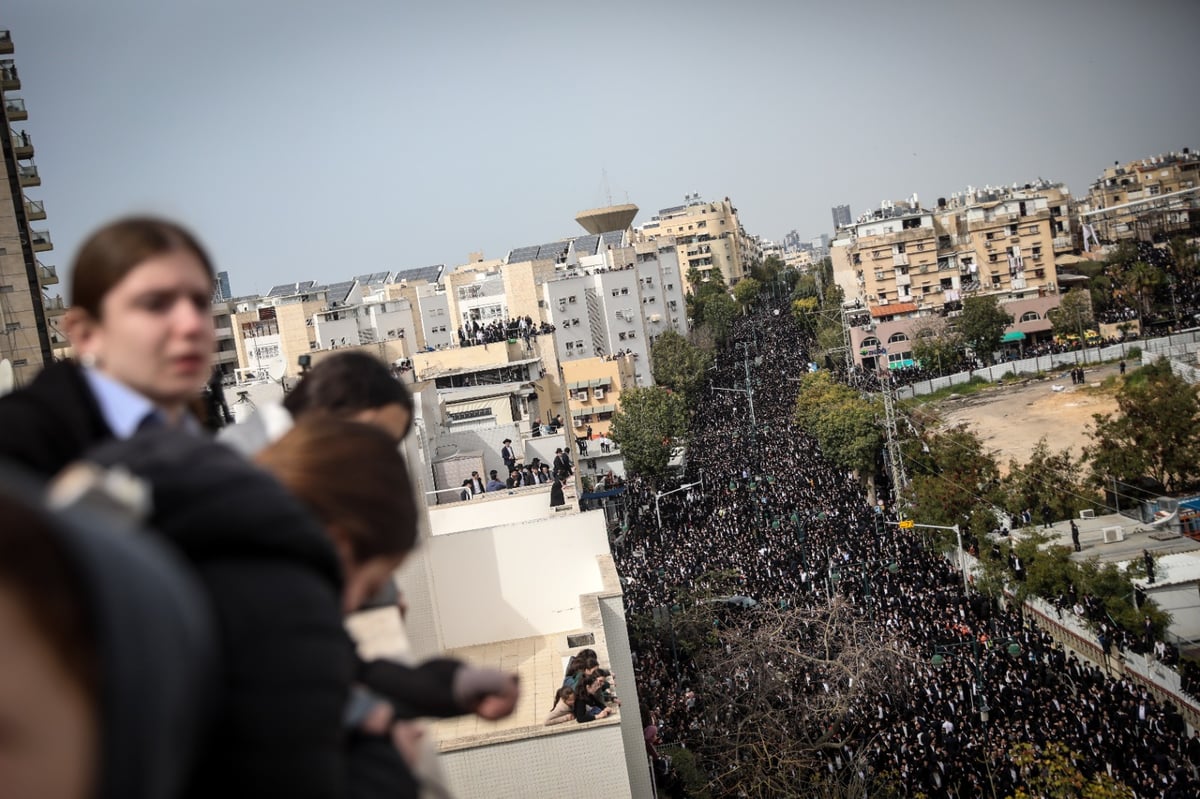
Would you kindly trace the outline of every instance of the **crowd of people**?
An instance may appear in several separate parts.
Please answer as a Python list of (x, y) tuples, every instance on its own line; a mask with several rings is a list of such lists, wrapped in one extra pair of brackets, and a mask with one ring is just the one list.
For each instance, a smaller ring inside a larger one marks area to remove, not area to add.
[(528, 344), (530, 339), (535, 336), (554, 332), (555, 326), (545, 322), (537, 323), (529, 316), (511, 318), (507, 320), (495, 320), (485, 323), (475, 319), (457, 329), (459, 345), (463, 347), (488, 344), (522, 339)]
[(252, 796), (331, 797), (418, 796), (419, 730), (413, 719), (471, 714), (495, 720), (513, 712), (519, 692), (515, 675), (438, 657), (415, 666), (360, 658), (344, 626), (347, 615), (392, 599), (385, 589), (416, 541), (416, 505), (400, 443), (412, 425), (413, 401), (385, 363), (361, 352), (341, 352), (312, 367), (279, 407), (271, 406), (214, 440), (205, 429), (203, 391), (210, 378), (216, 331), (211, 310), (215, 268), (192, 233), (167, 220), (138, 217), (111, 222), (84, 241), (73, 265), (71, 306), (62, 319), (75, 358), (46, 366), (31, 384), (0, 398), (0, 613), (0, 789), (6, 796), (75, 799), (161, 799)]
[[(751, 425), (746, 396), (714, 390), (700, 399), (691, 429), (685, 480), (699, 484), (686, 491), (660, 496), (636, 475), (627, 481), (628, 528), (613, 549), (630, 616), (652, 617), (658, 610), (695, 601), (716, 571), (738, 574), (737, 593), (771, 607), (815, 608), (838, 594), (879, 625), (881, 635), (898, 635), (916, 666), (895, 686), (856, 696), (845, 724), (854, 731), (851, 743), (826, 755), (828, 771), (852, 770), (889, 784), (901, 795), (939, 797), (1007, 796), (1025, 782), (1023, 773), (1010, 757), (1014, 744), (1065, 742), (1085, 776), (1103, 772), (1131, 787), (1139, 798), (1196, 796), (1200, 741), (1187, 735), (1180, 715), (1132, 682), (1112, 678), (1102, 668), (1065, 651), (1015, 608), (1004, 610), (963, 589), (961, 576), (943, 556), (927, 549), (912, 531), (899, 531), (887, 506), (868, 503), (861, 483), (822, 459), (813, 440), (793, 422), (794, 379), (807, 369), (809, 342), (788, 315), (761, 313), (735, 321), (730, 344), (717, 356), (713, 385), (740, 385), (744, 377), (743, 358), (759, 354), (764, 365), (753, 368), (755, 425)], [(653, 728), (657, 752), (671, 743), (703, 751), (738, 722), (707, 699), (706, 676), (697, 673), (694, 659), (678, 657), (663, 636), (640, 635), (635, 642), (635, 670), (644, 723)], [(833, 723), (789, 706), (779, 714), (783, 724), (818, 725)], [(730, 611), (740, 624), (754, 624), (755, 608)], [(805, 674), (795, 674), (794, 696), (803, 697)], [(1016, 643), (1015, 655), (998, 642)], [(848, 685), (831, 685), (830, 690), (851, 691)]]

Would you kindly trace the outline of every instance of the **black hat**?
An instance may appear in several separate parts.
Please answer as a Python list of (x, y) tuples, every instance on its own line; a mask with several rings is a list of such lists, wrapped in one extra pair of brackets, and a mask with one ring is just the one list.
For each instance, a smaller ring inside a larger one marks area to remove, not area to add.
[(506, 444), (511, 443), (511, 439), (505, 438), (502, 443)]

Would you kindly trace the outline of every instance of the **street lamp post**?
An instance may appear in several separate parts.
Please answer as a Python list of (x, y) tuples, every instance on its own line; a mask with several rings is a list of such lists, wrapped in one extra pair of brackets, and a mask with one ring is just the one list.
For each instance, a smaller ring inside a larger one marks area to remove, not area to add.
[(901, 529), (917, 528), (951, 530), (955, 533), (956, 537), (959, 564), (963, 579), (964, 594), (969, 592), (968, 576), (966, 567), (965, 554), (963, 547), (960, 525), (956, 524), (951, 526), (924, 524), (916, 523), (910, 520), (902, 520), (897, 522), (886, 522), (887, 524), (897, 526)]
[(655, 497), (655, 506), (657, 523), (659, 530), (662, 526), (661, 515), (659, 501), (662, 497), (700, 485), (700, 480), (695, 482), (684, 484), (672, 490), (664, 492), (656, 492)]

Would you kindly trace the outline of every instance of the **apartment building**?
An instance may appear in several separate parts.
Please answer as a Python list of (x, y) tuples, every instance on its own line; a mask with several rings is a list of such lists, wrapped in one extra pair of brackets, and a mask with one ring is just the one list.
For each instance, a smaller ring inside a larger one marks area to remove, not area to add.
[(685, 278), (679, 267), (677, 249), (671, 239), (655, 239), (606, 247), (563, 267), (555, 278), (543, 284), (545, 314), (554, 327), (557, 358), (562, 362), (631, 353), (635, 360), (635, 378), (638, 385), (653, 385), (649, 361), (650, 347), (655, 338), (670, 329), (686, 336), (688, 329), (684, 292)]
[(688, 195), (685, 204), (660, 210), (651, 220), (635, 229), (635, 240), (674, 239), (678, 263), (686, 276), (691, 269), (698, 269), (704, 281), (716, 270), (729, 286), (736, 284), (762, 256), (755, 238), (747, 235), (739, 220), (737, 210), (728, 197), (720, 201), (703, 201), (696, 195)]
[(48, 296), (45, 291), (59, 283), (56, 267), (42, 264), (41, 258), (54, 248), (49, 232), (32, 226), (47, 218), (44, 203), (26, 195), (26, 190), (40, 186), (41, 180), (34, 159), (34, 143), (28, 132), (13, 126), (28, 119), (24, 100), (12, 94), (22, 88), (15, 60), (5, 57), (14, 53), (14, 44), (9, 30), (0, 33), (0, 105), (3, 109), (4, 132), (0, 137), (7, 189), (0, 198), (0, 359), (9, 361), (12, 367), (15, 388), (28, 384), (44, 365), (52, 360), (55, 347), (65, 346), (65, 341), (56, 329), (57, 321), (65, 309), (62, 298)]
[(1124, 240), (1163, 241), (1181, 234), (1195, 235), (1200, 227), (1200, 155), (1186, 147), (1179, 153), (1171, 153), (1108, 167), (1090, 187), (1079, 214), (1087, 235), (1085, 250), (1100, 244), (1114, 244)]
[(392, 273), (384, 291), (384, 300), (406, 299), (413, 310), (416, 324), (416, 339), (413, 348), (415, 352), (430, 349), (442, 349), (455, 344), (454, 326), (451, 322), (448, 297), (442, 282), (445, 266), (441, 264), (432, 266), (405, 270)]
[(1042, 181), (1019, 187), (974, 189), (939, 200), (934, 210), (922, 208), (915, 196), (907, 201), (887, 202), (840, 231), (830, 250), (835, 279), (848, 302), (859, 304), (850, 333), (852, 354), (864, 368), (897, 368), (913, 365), (912, 342), (917, 335), (928, 335), (960, 313), (963, 299), (978, 294), (995, 294), (1014, 318), (1009, 340), (1024, 342), (1048, 337), (1051, 325), (1046, 313), (1058, 304), (1057, 258), (1069, 252), (1073, 241), (1069, 219), (1069, 192), (1061, 185)]
[(576, 437), (585, 435), (587, 428), (591, 426), (593, 437), (608, 436), (612, 415), (620, 408), (620, 398), (623, 391), (636, 386), (635, 360), (631, 354), (617, 357), (597, 357), (574, 360), (562, 363), (562, 377), (567, 396), (571, 427)]

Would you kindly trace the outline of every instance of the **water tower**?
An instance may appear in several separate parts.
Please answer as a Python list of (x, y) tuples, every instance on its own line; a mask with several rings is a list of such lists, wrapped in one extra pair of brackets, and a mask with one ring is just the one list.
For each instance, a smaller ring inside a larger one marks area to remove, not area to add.
[(628, 229), (639, 210), (636, 205), (627, 203), (582, 211), (576, 215), (575, 219), (589, 234), (598, 235), (609, 232), (616, 232)]

